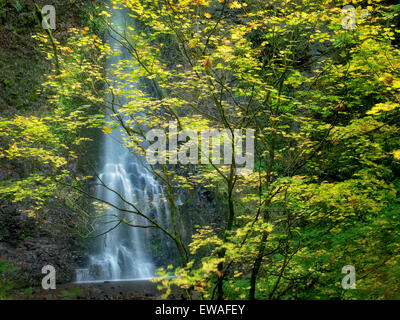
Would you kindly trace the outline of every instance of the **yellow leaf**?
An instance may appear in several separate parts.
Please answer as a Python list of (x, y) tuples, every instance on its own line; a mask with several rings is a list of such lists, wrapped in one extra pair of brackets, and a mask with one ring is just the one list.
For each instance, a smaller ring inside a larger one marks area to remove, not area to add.
[(242, 6), (239, 2), (235, 1), (233, 2), (230, 4), (229, 3), (229, 8), (234, 9), (238, 9), (242, 7)]
[(366, 112), (366, 114), (371, 115), (373, 115), (378, 114), (382, 112), (386, 112), (391, 111), (399, 107), (400, 107), (400, 104), (396, 103), (378, 103), (370, 110)]
[(108, 127), (104, 126), (102, 130), (104, 132), (102, 133), (109, 134), (110, 134), (112, 130), (110, 127)]
[(392, 152), (394, 157), (396, 160), (400, 160), (400, 150), (395, 150)]

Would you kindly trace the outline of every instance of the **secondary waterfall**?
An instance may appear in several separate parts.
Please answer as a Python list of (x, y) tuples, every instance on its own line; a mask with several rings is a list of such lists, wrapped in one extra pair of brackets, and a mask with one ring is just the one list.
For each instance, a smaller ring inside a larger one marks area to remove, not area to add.
[[(143, 162), (141, 158), (134, 155), (120, 143), (123, 137), (120, 130), (116, 129), (109, 135), (104, 135), (101, 142), (100, 163), (97, 167), (99, 179), (110, 189), (97, 185), (93, 195), (122, 209), (133, 210), (132, 206), (121, 200), (121, 196), (128, 202), (133, 203), (147, 215), (158, 220), (165, 219), (168, 214), (168, 209), (162, 200), (163, 196), (162, 188)], [(119, 280), (151, 278), (154, 274), (155, 268), (152, 258), (150, 241), (151, 233), (150, 228), (143, 228), (131, 227), (121, 223), (118, 227), (98, 238), (90, 255), (87, 267), (76, 270), (76, 278), (77, 282), (103, 280)], [(142, 217), (112, 208), (107, 208), (103, 214), (102, 223), (98, 225), (97, 233), (105, 232), (112, 227), (117, 219), (124, 217), (134, 225), (147, 225), (147, 221)], [(119, 49), (121, 54), (109, 58), (107, 62), (107, 74), (109, 80), (113, 80), (112, 71), (116, 63), (122, 59), (131, 59), (128, 53), (115, 39), (115, 33), (113, 37), (109, 36), (107, 40), (111, 48)], [(113, 10), (112, 20), (115, 27), (124, 27), (124, 22), (123, 10)], [(104, 220), (115, 221), (108, 224)]]

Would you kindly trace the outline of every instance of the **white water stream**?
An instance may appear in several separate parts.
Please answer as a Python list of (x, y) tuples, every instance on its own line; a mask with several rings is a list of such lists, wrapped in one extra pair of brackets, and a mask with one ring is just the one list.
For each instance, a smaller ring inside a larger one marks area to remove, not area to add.
[[(132, 227), (122, 224), (115, 229), (98, 238), (94, 249), (89, 255), (89, 262), (86, 268), (76, 269), (76, 278), (77, 282), (116, 280), (149, 279), (154, 275), (155, 267), (152, 261), (150, 238), (152, 229)], [(139, 207), (146, 215), (150, 215), (158, 220), (163, 215), (169, 214), (164, 204), (162, 188), (142, 161), (119, 143), (122, 139), (122, 133), (117, 128), (109, 135), (103, 135), (101, 142), (100, 166), (98, 168), (99, 177), (109, 188), (118, 192), (123, 198)], [(102, 186), (97, 186), (94, 193), (95, 196), (123, 209), (134, 210), (127, 204), (115, 193)], [(120, 218), (125, 217), (134, 225), (145, 225), (149, 223), (142, 217), (111, 208), (106, 210), (103, 220), (116, 221), (116, 216)], [(128, 54), (115, 39), (109, 36), (107, 40), (110, 47), (121, 50), (121, 54), (110, 58), (107, 62), (107, 74), (109, 80), (113, 80), (112, 71), (118, 61), (122, 59), (131, 59)], [(113, 10), (112, 15), (113, 24), (116, 28), (125, 26), (123, 10)], [(113, 224), (103, 224), (98, 225), (98, 233), (106, 232)]]

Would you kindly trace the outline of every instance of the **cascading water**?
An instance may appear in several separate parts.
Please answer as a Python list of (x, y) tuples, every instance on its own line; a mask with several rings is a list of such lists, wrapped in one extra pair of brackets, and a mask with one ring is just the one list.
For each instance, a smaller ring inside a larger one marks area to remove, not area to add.
[[(142, 212), (157, 219), (167, 217), (160, 217), (163, 213), (167, 215), (168, 211), (164, 204), (162, 188), (143, 162), (140, 157), (134, 155), (125, 147), (121, 145), (123, 134), (118, 130), (114, 130), (111, 134), (102, 137), (99, 173), (99, 181), (109, 188), (99, 185), (95, 189), (94, 196), (123, 209), (134, 210), (127, 202), (135, 204)], [(149, 228), (139, 228), (121, 224), (113, 230), (106, 232), (113, 224), (108, 225), (104, 223), (98, 225), (98, 233), (107, 232), (97, 239), (92, 252), (89, 256), (89, 262), (86, 268), (76, 270), (77, 282), (108, 280), (121, 280), (150, 278), (154, 275), (155, 267), (152, 261), (150, 241), (151, 232)], [(125, 212), (112, 208), (107, 208), (103, 214), (106, 219), (113, 221), (114, 225), (116, 220), (125, 217), (131, 224), (146, 226), (148, 222), (144, 218), (134, 214)], [(108, 79), (113, 81), (112, 70), (121, 59), (130, 59), (129, 55), (119, 43), (114, 35), (107, 40), (111, 48), (117, 49), (122, 53), (107, 60), (107, 68)], [(114, 27), (124, 27), (123, 14), (121, 10), (115, 10), (112, 16)], [(121, 201), (121, 196), (127, 201)]]

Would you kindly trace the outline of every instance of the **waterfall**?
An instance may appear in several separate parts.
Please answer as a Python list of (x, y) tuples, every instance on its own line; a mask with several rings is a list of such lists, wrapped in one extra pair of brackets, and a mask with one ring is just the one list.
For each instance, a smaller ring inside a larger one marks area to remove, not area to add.
[[(144, 213), (159, 221), (167, 219), (168, 211), (163, 199), (163, 190), (151, 172), (139, 156), (135, 155), (125, 147), (121, 145), (123, 134), (120, 129), (115, 129), (111, 134), (103, 136), (101, 141), (100, 164), (98, 168), (98, 182), (102, 182), (116, 193), (101, 185), (96, 186), (94, 196), (123, 209), (134, 210), (127, 202), (133, 203)], [(88, 266), (76, 270), (76, 282), (92, 281), (141, 279), (151, 278), (155, 271), (155, 266), (152, 260), (150, 239), (151, 235), (151, 228), (142, 228), (132, 227), (122, 223), (118, 227), (96, 239), (94, 249), (90, 252)], [(102, 223), (99, 223), (97, 233), (101, 233), (109, 230), (111, 226), (115, 225), (117, 220), (124, 217), (133, 224), (145, 226), (149, 223), (144, 218), (137, 215), (112, 208), (107, 208), (103, 213)], [(116, 35), (113, 37), (109, 36), (107, 40), (109, 47), (120, 50), (121, 54), (109, 58), (107, 62), (107, 76), (109, 80), (114, 81), (112, 70), (121, 59), (132, 59), (124, 48), (114, 39)], [(112, 18), (114, 27), (124, 27), (124, 19), (123, 10), (113, 10)], [(102, 213), (94, 210), (94, 215)], [(127, 100), (118, 101), (126, 104)], [(122, 201), (120, 195), (127, 201)], [(119, 85), (123, 84), (119, 79)], [(105, 221), (114, 221), (109, 223)]]

